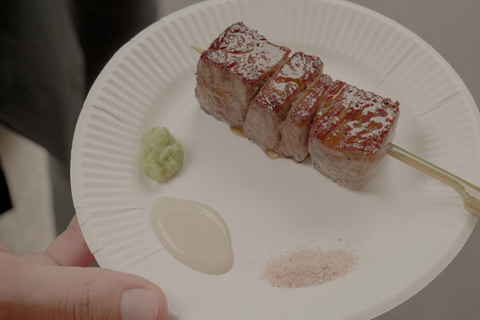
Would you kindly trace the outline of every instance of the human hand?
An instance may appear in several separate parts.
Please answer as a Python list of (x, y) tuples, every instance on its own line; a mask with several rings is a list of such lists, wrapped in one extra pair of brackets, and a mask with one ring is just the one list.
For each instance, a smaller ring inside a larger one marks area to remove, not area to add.
[(86, 244), (75, 215), (66, 231), (53, 241), (44, 254), (36, 254), (17, 257), (0, 244), (0, 320), (20, 319), (39, 320), (45, 319), (66, 320), (102, 319), (109, 320), (162, 320), (167, 318), (167, 305), (165, 295), (158, 286), (138, 276), (100, 268), (87, 268), (95, 260)]

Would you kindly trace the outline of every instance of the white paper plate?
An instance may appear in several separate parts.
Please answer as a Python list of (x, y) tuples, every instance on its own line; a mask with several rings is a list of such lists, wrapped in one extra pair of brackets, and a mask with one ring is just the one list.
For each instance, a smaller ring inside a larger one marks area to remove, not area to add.
[[(464, 210), (459, 196), (450, 188), (388, 157), (373, 180), (358, 192), (342, 188), (318, 173), (310, 166), (283, 159), (271, 160), (254, 144), (231, 133), (227, 125), (203, 113), (194, 97), (195, 75), (198, 54), (189, 47), (193, 44), (206, 48), (228, 25), (241, 20), (274, 43), (319, 56), (324, 60), (326, 74), (401, 102), (402, 111), (395, 141), (398, 145), (474, 183), (479, 183), (480, 139), (479, 114), (471, 95), (453, 69), (424, 41), (394, 21), (357, 5), (333, 0), (229, 0), (205, 2), (177, 12), (147, 28), (118, 51), (98, 78), (87, 98), (77, 126), (72, 155), (72, 179), (74, 200), (81, 226), (88, 244), (102, 267), (138, 274), (158, 284), (167, 294), (171, 314), (181, 319), (368, 319), (387, 311), (417, 293), (445, 268), (465, 243), (477, 220)], [(148, 212), (152, 200), (163, 195), (185, 198), (205, 203), (221, 213), (230, 228), (236, 262), (231, 271), (221, 276), (203, 274), (180, 264), (162, 246), (149, 223)], [(258, 278), (270, 257), (296, 246), (323, 248), (348, 247), (360, 256), (357, 267), (344, 278), (316, 287), (296, 289), (276, 289)], [(185, 147), (185, 161), (177, 177), (164, 184), (151, 181), (138, 168), (139, 140), (142, 131), (155, 125), (166, 126)]]

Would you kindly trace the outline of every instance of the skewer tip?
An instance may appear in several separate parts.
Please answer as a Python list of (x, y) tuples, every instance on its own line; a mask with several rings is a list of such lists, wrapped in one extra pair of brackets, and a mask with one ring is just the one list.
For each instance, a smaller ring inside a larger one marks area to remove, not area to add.
[(195, 45), (191, 45), (191, 48), (198, 52), (198, 53), (202, 54), (204, 51), (204, 49), (199, 47)]

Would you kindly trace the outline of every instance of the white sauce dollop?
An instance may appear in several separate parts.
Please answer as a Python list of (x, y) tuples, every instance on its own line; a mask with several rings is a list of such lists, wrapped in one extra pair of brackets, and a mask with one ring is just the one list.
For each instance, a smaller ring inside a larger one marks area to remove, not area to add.
[(188, 200), (169, 197), (160, 197), (153, 202), (150, 211), (150, 216), (153, 227), (160, 240), (167, 250), (179, 261), (190, 267), (206, 273), (215, 274), (220, 274), (225, 273), (230, 270), (233, 265), (233, 254), (229, 230), (223, 218), (212, 208), (204, 204)]

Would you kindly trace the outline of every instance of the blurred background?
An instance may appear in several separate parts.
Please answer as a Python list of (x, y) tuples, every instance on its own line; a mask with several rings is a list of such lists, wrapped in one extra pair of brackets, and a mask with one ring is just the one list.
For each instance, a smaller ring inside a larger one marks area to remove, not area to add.
[[(0, 156), (12, 199), (15, 205), (13, 209), (0, 216), (0, 242), (16, 254), (43, 252), (56, 235), (55, 224), (53, 216), (53, 205), (47, 152), (36, 144), (0, 125)], [(480, 1), (474, 0), (351, 0), (354, 2), (381, 13), (405, 26), (421, 37), (442, 55), (462, 78), (478, 105), (480, 101), (480, 64), (478, 60), (480, 56), (480, 21), (478, 17), (480, 10)], [(450, 265), (431, 283), (419, 293), (399, 306), (377, 318), (377, 320), (429, 319), (480, 319), (480, 228), (478, 224), (465, 246)], [(197, 0), (158, 0), (158, 18), (200, 1)]]

